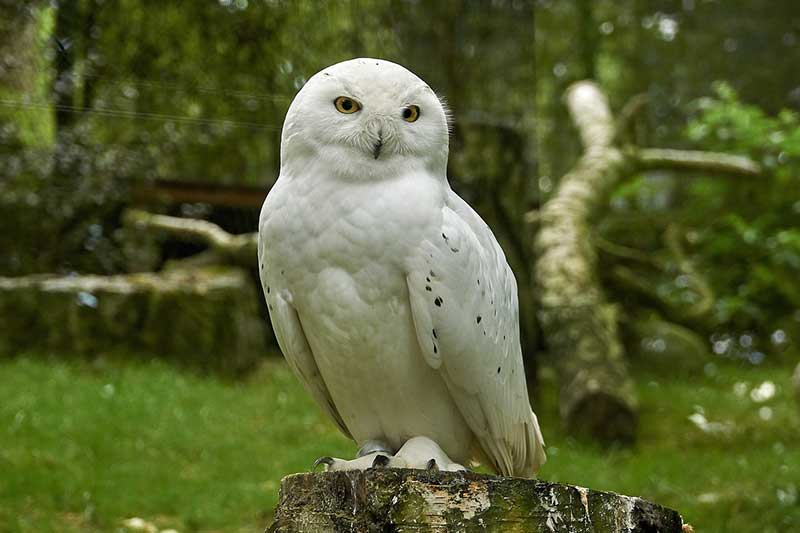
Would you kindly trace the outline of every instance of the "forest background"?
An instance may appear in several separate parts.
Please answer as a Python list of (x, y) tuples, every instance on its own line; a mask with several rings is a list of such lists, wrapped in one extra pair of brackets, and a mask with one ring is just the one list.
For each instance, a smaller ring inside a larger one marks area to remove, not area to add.
[[(261, 201), (278, 174), (280, 127), (291, 98), (309, 77), (328, 64), (358, 56), (386, 58), (409, 67), (444, 97), (453, 114), (449, 176), (453, 188), (474, 206), (495, 231), (519, 280), (524, 351), (533, 401), (550, 447), (542, 478), (636, 495), (675, 508), (702, 531), (791, 531), (800, 527), (800, 422), (791, 379), (800, 338), (800, 4), (790, 0), (565, 0), (329, 1), (231, 0), (182, 2), (75, 0), (0, 3), (0, 329), (0, 504), (0, 529), (13, 531), (134, 530), (140, 520), (155, 529), (189, 531), (257, 531), (268, 522), (281, 476), (306, 469), (319, 454), (352, 455), (352, 446), (321, 416), (282, 362), (269, 328), (254, 270), (224, 262), (224, 274), (193, 261), (206, 247), (173, 232), (129, 224), (130, 209), (213, 222), (234, 235), (254, 232)], [(591, 79), (607, 100), (613, 132), (610, 144), (630, 163), (600, 174), (614, 178), (591, 184), (592, 209), (576, 215), (588, 274), (578, 281), (598, 291), (586, 314), (559, 315), (546, 295), (560, 291), (542, 260), (549, 248), (542, 235), (554, 222), (550, 207), (586, 149), (565, 101), (570, 85)], [(237, 275), (241, 290), (227, 299), (177, 300), (168, 317), (185, 317), (169, 331), (214, 331), (168, 349), (140, 343), (157, 320), (120, 322), (111, 342), (98, 342), (109, 327), (91, 317), (107, 307), (100, 293), (82, 289), (64, 303), (41, 297), (39, 274), (73, 279), (175, 270), (199, 276)], [(609, 414), (580, 415), (586, 385), (573, 385), (575, 374), (597, 376), (611, 399)], [(727, 166), (674, 162), (687, 152), (740, 157)], [(647, 148), (678, 150), (657, 163), (642, 164)], [(242, 351), (232, 372), (221, 339)], [(576, 357), (590, 340), (600, 360)], [(231, 317), (225, 305), (241, 306), (243, 315)]]

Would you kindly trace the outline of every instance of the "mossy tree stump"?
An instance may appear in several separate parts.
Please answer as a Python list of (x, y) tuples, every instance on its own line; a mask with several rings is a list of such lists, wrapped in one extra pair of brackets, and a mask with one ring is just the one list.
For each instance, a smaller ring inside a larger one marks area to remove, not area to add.
[(399, 469), (371, 469), (362, 471), (294, 474), (283, 478), (275, 519), (268, 532), (443, 532), (501, 531), (534, 533), (539, 532), (623, 532), (682, 533), (684, 525), (677, 512), (639, 498), (591, 490), (580, 487), (542, 481), (499, 477), (473, 473), (457, 473)]

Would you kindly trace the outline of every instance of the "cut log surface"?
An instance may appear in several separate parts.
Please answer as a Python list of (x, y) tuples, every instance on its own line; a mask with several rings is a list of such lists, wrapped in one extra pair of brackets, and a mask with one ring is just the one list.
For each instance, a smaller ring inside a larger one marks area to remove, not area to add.
[(684, 525), (678, 512), (638, 498), (550, 482), (493, 476), (468, 472), (457, 473), (399, 469), (371, 469), (360, 471), (294, 474), (283, 478), (274, 522), (266, 532), (472, 532), (483, 531), (520, 532), (557, 532), (588, 533), (615, 532), (682, 533)]

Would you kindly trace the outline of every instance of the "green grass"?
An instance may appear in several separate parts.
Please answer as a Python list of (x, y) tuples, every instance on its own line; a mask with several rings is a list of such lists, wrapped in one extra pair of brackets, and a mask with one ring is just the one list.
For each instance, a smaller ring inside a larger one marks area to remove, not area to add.
[[(354, 448), (323, 418), (281, 360), (271, 360), (253, 376), (242, 383), (188, 373), (160, 362), (57, 362), (30, 356), (0, 362), (0, 531), (119, 531), (125, 518), (140, 517), (161, 527), (187, 531), (262, 531), (275, 504), (281, 476), (306, 469), (320, 455), (351, 456)], [(640, 496), (679, 510), (700, 531), (770, 532), (800, 530), (800, 426), (797, 407), (792, 400), (788, 366), (751, 368), (720, 363), (714, 376), (672, 377), (637, 371), (641, 405), (640, 438), (635, 448), (606, 450), (570, 439), (560, 431), (555, 415), (555, 393), (551, 380), (545, 380), (539, 412), (549, 447), (549, 461), (542, 470), (541, 478)], [(768, 379), (778, 387), (774, 398), (758, 404), (749, 398), (751, 388)], [(723, 422), (723, 431), (704, 432), (687, 418), (702, 409), (709, 422)], [(747, 384), (744, 396), (734, 392), (739, 381)], [(758, 412), (763, 406), (771, 409), (767, 420)]]

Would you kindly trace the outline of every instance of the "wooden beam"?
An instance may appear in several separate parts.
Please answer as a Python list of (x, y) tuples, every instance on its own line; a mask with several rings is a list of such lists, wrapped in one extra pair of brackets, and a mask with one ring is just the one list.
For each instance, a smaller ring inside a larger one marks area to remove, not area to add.
[(232, 185), (226, 185), (194, 181), (162, 180), (156, 180), (149, 183), (133, 186), (132, 197), (135, 204), (168, 203), (172, 204), (183, 203), (204, 203), (215, 206), (239, 208), (260, 208), (269, 190), (269, 186), (258, 187), (254, 186)]

